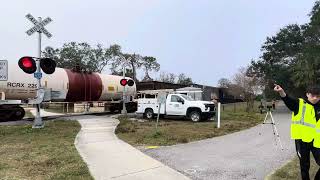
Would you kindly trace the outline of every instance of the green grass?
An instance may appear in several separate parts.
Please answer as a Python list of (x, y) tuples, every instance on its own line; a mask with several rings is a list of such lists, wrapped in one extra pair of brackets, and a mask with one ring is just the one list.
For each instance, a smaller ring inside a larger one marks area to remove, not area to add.
[(119, 138), (125, 141), (134, 146), (147, 145), (153, 146), (154, 145), (158, 145), (162, 146), (167, 145), (171, 145), (190, 142), (224, 135), (228, 134), (249, 128), (257, 125), (263, 122), (264, 115), (261, 115), (256, 113), (236, 112), (225, 112), (221, 114), (221, 128), (216, 128), (216, 122), (208, 121), (196, 123), (192, 122), (189, 120), (160, 120), (157, 133), (155, 130), (156, 121), (144, 121), (146, 122), (131, 121), (126, 118), (119, 118), (120, 122), (116, 130), (116, 133)]
[[(298, 157), (295, 157), (294, 159), (289, 162), (279, 169), (274, 172), (271, 176), (265, 179), (267, 180), (299, 180), (301, 179), (300, 170), (299, 160)], [(314, 177), (319, 167), (316, 163), (312, 155), (310, 155), (311, 162), (310, 160), (310, 164), (311, 163), (309, 174), (310, 172), (310, 179), (314, 179)]]
[(81, 158), (76, 149), (74, 143), (75, 138), (80, 129), (80, 124), (76, 121), (51, 121), (45, 123), (45, 128), (41, 129), (32, 129), (30, 125), (18, 126), (0, 126), (0, 137), (1, 141), (0, 152), (0, 179), (28, 179), (32, 180), (53, 179), (93, 179), (90, 174), (86, 165)]

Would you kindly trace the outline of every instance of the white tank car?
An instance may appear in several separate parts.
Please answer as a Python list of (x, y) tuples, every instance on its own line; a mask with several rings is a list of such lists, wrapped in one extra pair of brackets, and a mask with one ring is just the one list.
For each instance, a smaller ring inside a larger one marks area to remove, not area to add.
[[(120, 85), (120, 80), (124, 77), (97, 73), (81, 73), (72, 71), (68, 69), (56, 68), (55, 72), (50, 75), (43, 73), (43, 76), (41, 80), (41, 85), (47, 89), (51, 89), (52, 100), (55, 101), (77, 102), (84, 101), (98, 101), (119, 100), (122, 98), (123, 86)], [(20, 69), (17, 62), (9, 62), (8, 69), (8, 81), (0, 81), (0, 93), (4, 92), (6, 100), (24, 100), (35, 97), (36, 94), (37, 82), (33, 75), (34, 74), (27, 74)], [(132, 86), (126, 86), (126, 95), (131, 96), (135, 96), (136, 92), (136, 84)], [(127, 77), (126, 77), (126, 79), (132, 79)]]
[[(97, 73), (85, 73), (75, 72), (69, 69), (57, 68), (53, 74), (48, 75), (44, 73), (41, 82), (41, 86), (51, 91), (51, 101), (80, 102), (106, 101), (113, 100), (110, 106), (110, 111), (121, 110), (122, 106), (120, 101), (116, 100), (121, 100), (124, 87), (120, 85), (121, 76), (108, 75)], [(9, 100), (26, 100), (29, 98), (33, 98), (36, 96), (37, 82), (33, 74), (27, 74), (20, 69), (17, 62), (8, 62), (8, 81), (0, 81), (0, 94), (2, 99)], [(14, 119), (18, 120), (23, 118), (25, 114), (25, 110), (18, 105), (12, 104), (0, 104), (0, 120), (9, 120)], [(126, 86), (126, 96), (135, 96), (136, 92), (136, 84), (132, 86)], [(132, 112), (136, 110), (136, 102), (129, 102), (125, 104), (129, 110)], [(127, 76), (126, 79), (130, 79)]]
[[(104, 74), (99, 74), (100, 77), (102, 81), (103, 89), (103, 90), (99, 99), (100, 101), (107, 100), (118, 100), (122, 98), (124, 86), (120, 85), (120, 80), (124, 78), (121, 76), (110, 75)], [(129, 96), (135, 96), (136, 94), (136, 86), (135, 84), (132, 86), (125, 86), (125, 94)], [(125, 78), (128, 79), (132, 79), (130, 78)]]

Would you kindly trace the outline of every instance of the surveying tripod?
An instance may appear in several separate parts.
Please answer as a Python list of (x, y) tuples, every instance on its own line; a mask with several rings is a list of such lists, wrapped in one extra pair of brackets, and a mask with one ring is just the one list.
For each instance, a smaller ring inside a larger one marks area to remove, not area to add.
[[(268, 110), (264, 120), (263, 124), (271, 124), (273, 128), (273, 133), (275, 138), (276, 146), (277, 144), (277, 139), (279, 142), (280, 146), (283, 151), (284, 149), (281, 142), (279, 134), (276, 127), (275, 122), (272, 115), (271, 110), (271, 106), (267, 106)], [(267, 122), (268, 119), (272, 120), (270, 121), (272, 122)]]

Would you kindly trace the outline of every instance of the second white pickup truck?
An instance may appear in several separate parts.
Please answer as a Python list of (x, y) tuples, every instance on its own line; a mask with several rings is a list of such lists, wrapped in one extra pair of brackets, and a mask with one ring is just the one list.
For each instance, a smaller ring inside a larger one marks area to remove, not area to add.
[[(182, 94), (178, 94), (172, 93), (174, 94), (167, 94), (165, 103), (162, 103), (160, 109), (160, 115), (173, 116), (183, 116), (195, 122), (203, 120), (207, 120), (215, 115), (215, 107), (213, 102), (207, 101), (195, 101), (190, 97), (186, 95)], [(157, 100), (157, 94), (150, 98), (142, 97), (138, 99), (138, 103), (137, 114), (142, 114), (149, 119), (154, 118), (158, 113), (159, 104)]]

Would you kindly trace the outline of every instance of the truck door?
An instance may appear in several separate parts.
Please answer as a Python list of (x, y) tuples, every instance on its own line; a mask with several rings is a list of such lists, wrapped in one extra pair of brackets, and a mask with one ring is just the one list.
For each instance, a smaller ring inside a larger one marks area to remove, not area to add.
[(171, 95), (171, 97), (168, 101), (167, 108), (167, 115), (185, 115), (184, 109), (183, 105), (184, 107), (184, 100), (180, 97), (176, 95)]

